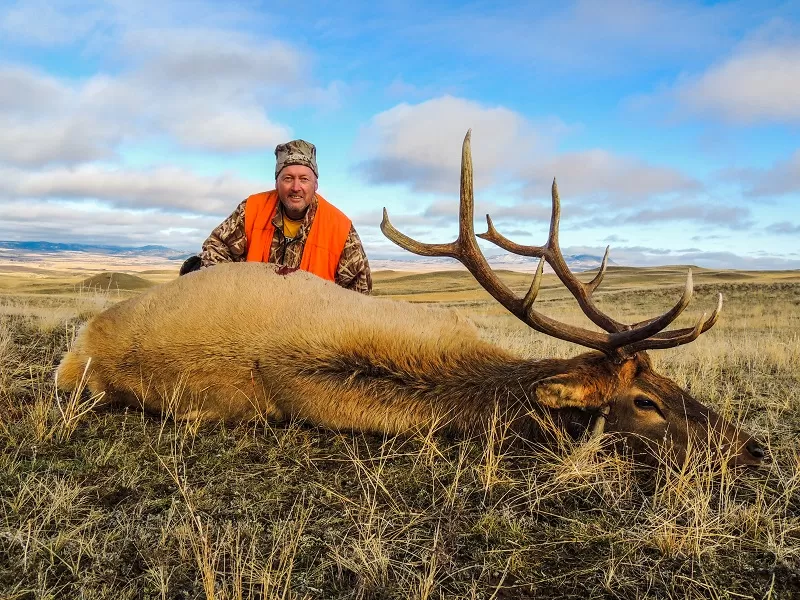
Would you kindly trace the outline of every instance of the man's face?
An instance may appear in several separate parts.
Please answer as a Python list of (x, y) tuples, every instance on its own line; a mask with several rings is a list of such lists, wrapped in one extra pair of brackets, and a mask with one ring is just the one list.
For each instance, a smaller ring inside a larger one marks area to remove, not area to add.
[(286, 215), (291, 219), (300, 220), (304, 215), (307, 208), (311, 203), (318, 186), (315, 174), (309, 167), (302, 165), (289, 165), (281, 170), (276, 180), (276, 189)]

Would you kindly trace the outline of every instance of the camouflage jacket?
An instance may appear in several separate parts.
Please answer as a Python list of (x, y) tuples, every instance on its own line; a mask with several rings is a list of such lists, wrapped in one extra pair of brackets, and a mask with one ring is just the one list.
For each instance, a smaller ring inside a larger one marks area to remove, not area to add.
[[(201, 253), (202, 267), (207, 267), (220, 262), (238, 262), (247, 260), (247, 243), (245, 231), (245, 212), (246, 200), (244, 200), (228, 218), (215, 228), (203, 244)], [(278, 202), (278, 209), (272, 221), (275, 230), (270, 249), (269, 262), (288, 267), (299, 268), (305, 243), (317, 211), (316, 195), (307, 211), (300, 229), (295, 238), (287, 238), (283, 232), (283, 222), (282, 205)], [(335, 282), (341, 286), (365, 294), (370, 294), (372, 289), (371, 274), (367, 258), (356, 230), (352, 225), (335, 274)]]

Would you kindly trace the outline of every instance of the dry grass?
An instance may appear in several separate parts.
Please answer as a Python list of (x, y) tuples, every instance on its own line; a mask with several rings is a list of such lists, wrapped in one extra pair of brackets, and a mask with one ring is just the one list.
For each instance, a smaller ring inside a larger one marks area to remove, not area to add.
[[(550, 447), (527, 453), (503, 444), (501, 426), (493, 443), (482, 445), (429, 430), (411, 438), (339, 434), (301, 424), (251, 423), (231, 426), (181, 422), (93, 406), (102, 400), (85, 394), (56, 395), (51, 371), (82, 320), (117, 299), (112, 295), (6, 295), (0, 299), (0, 592), (1, 598), (498, 598), (798, 598), (800, 588), (800, 284), (778, 273), (774, 277), (739, 274), (739, 280), (700, 284), (690, 319), (713, 304), (716, 290), (727, 298), (721, 323), (690, 346), (654, 354), (659, 369), (766, 442), (774, 461), (761, 471), (713, 470), (699, 450), (682, 469), (640, 469), (612, 451), (608, 435), (580, 444), (562, 436)], [(463, 300), (465, 281), (439, 276), (443, 297), (471, 315), (486, 337), (523, 355), (568, 357), (576, 348), (531, 332), (479, 295)], [(617, 317), (634, 321), (667, 307), (677, 288), (622, 290), (646, 283), (633, 271), (611, 273), (602, 304)], [(542, 310), (569, 321), (586, 324), (580, 312), (554, 287), (543, 297)], [(421, 280), (389, 277), (386, 288), (397, 295), (412, 296)]]

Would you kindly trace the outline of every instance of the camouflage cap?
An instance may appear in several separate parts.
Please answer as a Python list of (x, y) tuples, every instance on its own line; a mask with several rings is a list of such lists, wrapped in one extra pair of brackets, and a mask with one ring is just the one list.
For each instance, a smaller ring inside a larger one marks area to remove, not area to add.
[(275, 175), (276, 179), (283, 168), (290, 165), (303, 165), (309, 167), (318, 178), (318, 170), (316, 162), (316, 149), (314, 145), (303, 140), (298, 139), (277, 146), (275, 150), (276, 160)]

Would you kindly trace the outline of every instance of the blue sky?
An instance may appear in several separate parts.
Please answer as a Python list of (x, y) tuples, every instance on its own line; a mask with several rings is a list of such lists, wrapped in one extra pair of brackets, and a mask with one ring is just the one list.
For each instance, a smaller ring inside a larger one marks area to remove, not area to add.
[(274, 145), (299, 136), (317, 144), (321, 193), (351, 216), (372, 259), (406, 257), (378, 231), (384, 205), (398, 227), (423, 241), (450, 241), (456, 234), (460, 146), (467, 128), (473, 128), (477, 215), (491, 213), (499, 230), (520, 243), (542, 244), (548, 227), (550, 182), (557, 177), (563, 203), (561, 243), (566, 252), (601, 254), (608, 243), (617, 264), (694, 264), (715, 268), (800, 268), (800, 2), (672, 2), (625, 0), (562, 2), (152, 2), (36, 1), (0, 3), (0, 239), (170, 246), (195, 251), (209, 233), (246, 195), (273, 187)]

